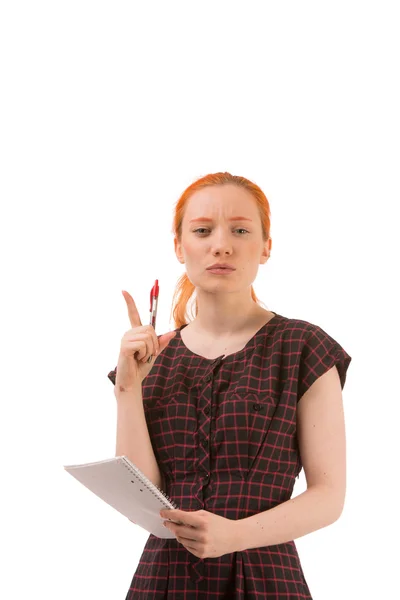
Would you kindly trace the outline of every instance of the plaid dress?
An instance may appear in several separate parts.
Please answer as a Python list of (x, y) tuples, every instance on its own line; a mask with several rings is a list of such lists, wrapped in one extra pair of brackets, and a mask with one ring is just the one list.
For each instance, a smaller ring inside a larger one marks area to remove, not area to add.
[[(241, 519), (269, 509), (290, 499), (296, 479), (302, 468), (296, 437), (296, 406), (300, 398), (317, 378), (336, 364), (343, 389), (351, 358), (341, 346), (320, 327), (305, 321), (290, 318), (274, 313), (274, 317), (256, 332), (243, 349), (230, 355), (207, 359), (190, 351), (182, 341), (179, 328), (175, 337), (158, 357), (142, 386), (145, 415), (155, 455), (166, 482), (166, 493), (182, 510), (193, 511), (203, 509), (230, 519)], [(150, 534), (124, 600), (312, 600), (294, 541), (230, 553), (217, 558), (199, 559), (175, 539), (162, 539)], [(112, 381), (115, 371), (108, 375)]]

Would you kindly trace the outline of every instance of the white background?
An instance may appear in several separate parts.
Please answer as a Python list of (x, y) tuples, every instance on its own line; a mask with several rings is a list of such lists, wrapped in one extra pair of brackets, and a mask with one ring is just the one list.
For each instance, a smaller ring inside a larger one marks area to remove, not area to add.
[[(252, 179), (263, 189), (271, 205), (272, 258), (260, 268), (253, 288), (270, 311), (318, 324), (353, 356), (344, 391), (348, 464), (346, 505), (337, 523), (295, 541), (314, 600), (394, 598), (398, 592), (398, 498), (393, 491), (398, 479), (399, 359), (398, 231), (399, 177), (399, 24), (395, 2), (182, 2), (7, 1), (0, 7), (1, 282), (1, 357), (2, 377), (1, 462), (1, 542), (3, 553), (0, 597), (10, 600), (22, 598), (96, 600), (124, 599), (148, 535), (84, 488), (63, 470), (63, 465), (101, 460), (115, 455), (116, 403), (107, 373), (116, 366), (121, 337), (130, 326), (121, 289), (130, 291), (146, 324), (150, 290), (157, 277), (160, 285), (157, 334), (173, 329), (171, 305), (175, 285), (184, 268), (175, 257), (172, 230), (173, 206), (188, 184), (208, 173), (225, 170)], [(293, 495), (306, 489), (303, 471)]]

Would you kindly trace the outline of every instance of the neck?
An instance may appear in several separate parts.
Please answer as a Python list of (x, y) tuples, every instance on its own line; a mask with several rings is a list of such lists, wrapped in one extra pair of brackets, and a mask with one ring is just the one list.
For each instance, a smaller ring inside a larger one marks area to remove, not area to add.
[(208, 310), (202, 310), (199, 306), (198, 314), (191, 324), (191, 328), (193, 332), (206, 335), (210, 338), (222, 340), (221, 339), (235, 335), (239, 335), (244, 332), (253, 325), (255, 321), (269, 313), (263, 309), (257, 304), (252, 301), (246, 307), (238, 308), (236, 304), (234, 313), (229, 313), (216, 307), (208, 307)]

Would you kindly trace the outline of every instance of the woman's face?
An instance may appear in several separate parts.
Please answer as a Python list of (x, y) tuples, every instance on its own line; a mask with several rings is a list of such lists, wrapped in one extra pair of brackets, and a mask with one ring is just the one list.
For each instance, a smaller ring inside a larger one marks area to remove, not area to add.
[[(262, 236), (261, 221), (256, 202), (250, 192), (233, 184), (207, 187), (194, 193), (187, 203), (182, 225), (182, 237), (180, 242), (175, 238), (175, 250), (178, 260), (186, 266), (187, 276), (195, 287), (209, 291), (239, 291), (252, 285), (257, 275), (259, 264), (263, 264), (267, 261), (271, 245), (271, 238), (265, 243)], [(229, 275), (216, 275), (209, 272), (206, 268), (217, 262), (225, 262), (233, 265), (237, 269)]]

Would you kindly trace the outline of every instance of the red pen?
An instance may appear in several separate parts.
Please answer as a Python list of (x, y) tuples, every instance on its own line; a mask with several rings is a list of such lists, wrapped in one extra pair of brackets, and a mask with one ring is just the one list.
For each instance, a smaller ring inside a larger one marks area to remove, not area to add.
[[(156, 279), (153, 287), (150, 293), (150, 326), (151, 324), (155, 330), (156, 322), (157, 309), (158, 303), (159, 289), (158, 280)], [(151, 354), (146, 362), (151, 362), (152, 358)]]

